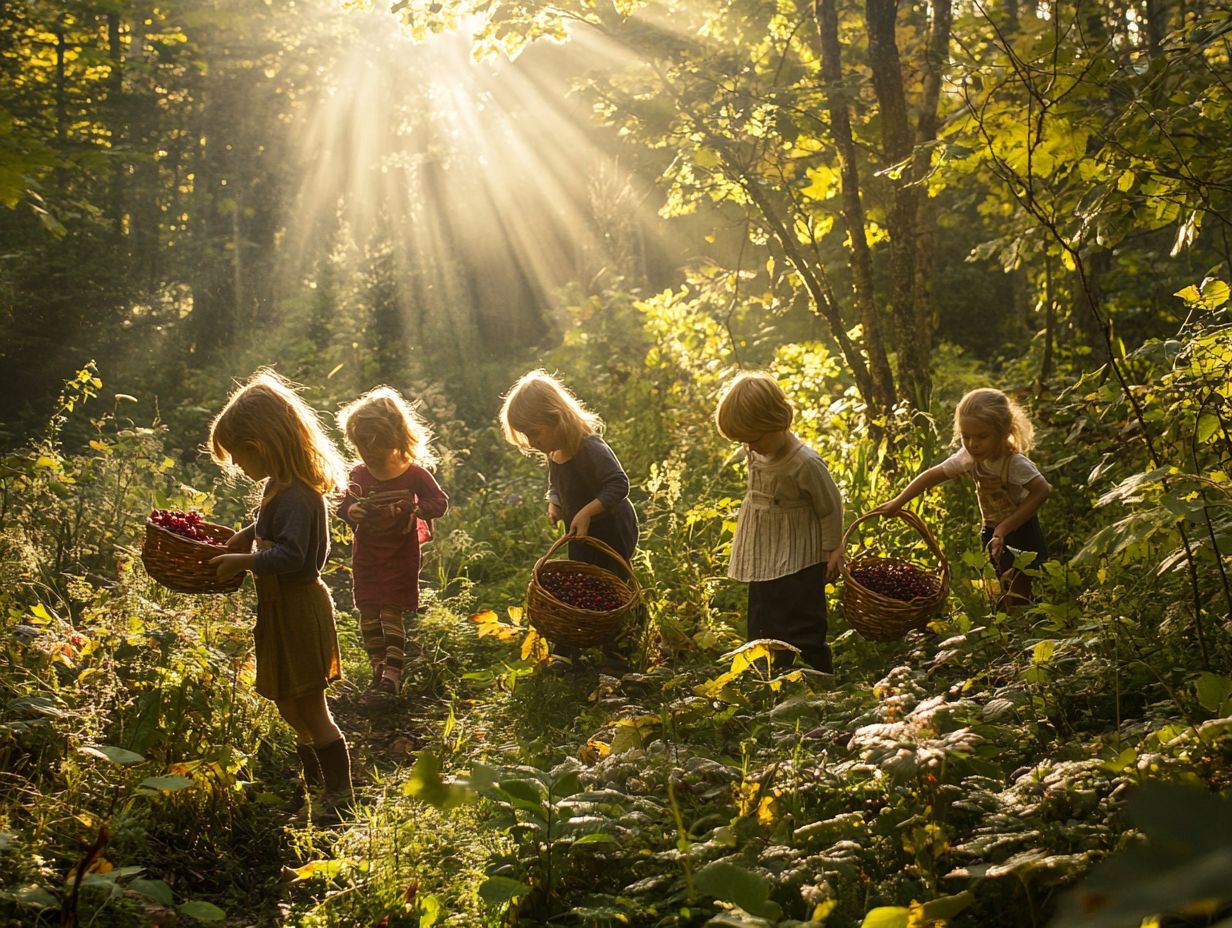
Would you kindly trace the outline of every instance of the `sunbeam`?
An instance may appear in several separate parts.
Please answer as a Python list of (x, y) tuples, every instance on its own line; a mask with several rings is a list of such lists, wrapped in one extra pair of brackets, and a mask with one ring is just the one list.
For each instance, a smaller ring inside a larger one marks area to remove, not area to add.
[(646, 245), (639, 240), (658, 224), (654, 207), (619, 158), (619, 140), (594, 125), (588, 105), (571, 92), (571, 83), (588, 70), (625, 63), (630, 53), (592, 30), (582, 30), (574, 43), (540, 43), (515, 60), (475, 61), (469, 37), (460, 31), (414, 41), (390, 15), (369, 11), (349, 14), (329, 89), (302, 116), (295, 139), (301, 181), (288, 229), (290, 262), (298, 276), (310, 275), (317, 262), (339, 249), (364, 257), (387, 252), (392, 256), (399, 302), (412, 318), (434, 317), (447, 325), (460, 347), (478, 332), (502, 346), (535, 338), (544, 310), (570, 281), (618, 278), (627, 285), (639, 285)]

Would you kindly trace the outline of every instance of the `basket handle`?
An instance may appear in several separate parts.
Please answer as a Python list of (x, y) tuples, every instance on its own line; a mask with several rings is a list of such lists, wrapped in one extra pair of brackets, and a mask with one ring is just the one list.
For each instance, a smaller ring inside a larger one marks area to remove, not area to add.
[[(903, 520), (920, 534), (931, 552), (938, 560), (941, 565), (948, 568), (948, 563), (934, 534), (920, 517), (911, 510), (901, 509), (893, 516)], [(842, 536), (841, 547), (845, 550), (849, 538), (856, 526), (866, 520), (874, 518), (890, 518), (890, 514), (873, 510), (863, 515), (854, 520), (847, 528)]]
[(542, 567), (553, 554), (563, 546), (570, 542), (584, 542), (613, 558), (625, 569), (627, 576), (627, 581), (631, 586), (635, 596), (640, 595), (641, 589), (631, 565), (622, 555), (600, 539), (589, 535), (581, 536), (566, 534), (554, 542), (549, 548), (536, 562), (533, 568), (532, 575), (537, 578)]

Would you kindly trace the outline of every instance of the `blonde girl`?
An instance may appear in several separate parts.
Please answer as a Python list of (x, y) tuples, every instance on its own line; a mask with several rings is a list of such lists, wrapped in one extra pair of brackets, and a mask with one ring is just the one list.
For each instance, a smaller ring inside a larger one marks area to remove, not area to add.
[(964, 394), (955, 411), (953, 440), (960, 448), (949, 458), (917, 475), (900, 494), (878, 507), (875, 511), (893, 514), (918, 495), (947, 480), (969, 475), (974, 480), (982, 519), (981, 538), (1001, 578), (1002, 592), (1012, 605), (1030, 601), (1030, 579), (1014, 568), (1014, 557), (1010, 549), (1035, 552), (1037, 561), (1047, 557), (1047, 547), (1037, 512), (1052, 490), (1049, 484), (1026, 454), (1033, 445), (1034, 428), (1022, 408), (1002, 391), (982, 387)]
[(337, 422), (360, 460), (350, 472), (347, 489), (337, 512), (353, 528), (352, 571), (354, 597), (364, 644), (373, 671), (368, 696), (400, 693), (406, 635), (404, 615), (419, 610), (420, 545), (431, 537), (431, 521), (445, 514), (449, 500), (428, 469), (437, 461), (430, 447), (432, 431), (402, 395), (386, 385), (370, 391), (341, 409)]
[[(600, 436), (604, 424), (556, 378), (542, 369), (529, 372), (515, 383), (506, 396), (499, 416), (505, 438), (525, 453), (540, 452), (548, 462), (548, 518), (554, 524), (565, 521), (570, 535), (597, 537), (628, 560), (632, 557), (638, 538), (637, 516), (628, 498), (629, 480), (617, 457)], [(596, 564), (623, 576), (626, 570), (606, 554), (584, 543), (569, 543), (569, 558)]]
[(833, 672), (833, 659), (827, 636), (826, 579), (837, 575), (842, 559), (843, 504), (838, 490), (822, 458), (791, 431), (794, 409), (772, 376), (763, 372), (740, 373), (724, 388), (714, 417), (718, 431), (728, 440), (746, 445), (748, 469), (747, 492), (740, 507), (727, 576), (748, 583), (748, 639), (769, 638), (784, 641), (800, 649), (802, 659), (818, 671)]
[(338, 452), (324, 433), (315, 412), (300, 398), (290, 384), (271, 370), (261, 369), (233, 393), (211, 426), (209, 444), (212, 458), (223, 466), (236, 467), (252, 480), (264, 483), (257, 519), (228, 540), (228, 552), (212, 559), (221, 580), (243, 571), (253, 572), (257, 593), (257, 619), (255, 628), (256, 690), (274, 702), (281, 716), (294, 730), (306, 785), (325, 787), (324, 805), (330, 814), (350, 801), (352, 788), (348, 747), (325, 702), (325, 688), (342, 677), (332, 599), (319, 574), (329, 551), (329, 517), (325, 500), (338, 494), (345, 484), (345, 468)]

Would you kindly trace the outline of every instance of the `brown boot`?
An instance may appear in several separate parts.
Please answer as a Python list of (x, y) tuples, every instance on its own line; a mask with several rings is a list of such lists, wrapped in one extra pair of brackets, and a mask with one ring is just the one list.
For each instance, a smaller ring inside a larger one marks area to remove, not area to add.
[(322, 769), (316, 752), (311, 744), (296, 744), (296, 751), (301, 763), (304, 783), (307, 789), (311, 791), (320, 787), (324, 784)]
[(321, 802), (324, 809), (337, 813), (348, 811), (354, 800), (351, 776), (351, 769), (348, 746), (342, 737), (325, 745), (316, 746), (315, 750), (323, 776), (325, 792)]

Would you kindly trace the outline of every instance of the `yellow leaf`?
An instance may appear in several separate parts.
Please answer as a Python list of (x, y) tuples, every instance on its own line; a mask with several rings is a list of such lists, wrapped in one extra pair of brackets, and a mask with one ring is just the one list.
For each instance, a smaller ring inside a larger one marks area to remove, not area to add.
[(88, 444), (93, 449), (104, 454), (111, 454), (112, 448), (104, 443), (97, 440), (90, 440)]
[(806, 175), (810, 181), (809, 185), (800, 192), (804, 197), (817, 201), (828, 199), (836, 193), (836, 173), (828, 167), (823, 165), (815, 168), (807, 168)]
[(546, 661), (550, 655), (550, 649), (547, 641), (540, 636), (537, 631), (531, 629), (522, 643), (521, 652), (521, 660), (530, 660), (536, 662)]
[(809, 921), (815, 923), (824, 923), (828, 917), (838, 904), (837, 900), (831, 899), (817, 905), (814, 909)]
[(1134, 172), (1126, 170), (1119, 177), (1117, 183), (1118, 190), (1122, 192), (1128, 192), (1132, 187), (1136, 178)]
[(520, 606), (509, 606), (507, 609), (507, 613), (509, 618), (514, 625), (521, 625), (524, 617), (524, 609)]
[(488, 609), (470, 615), (468, 620), (476, 624), (498, 623), (499, 619), (493, 610)]

